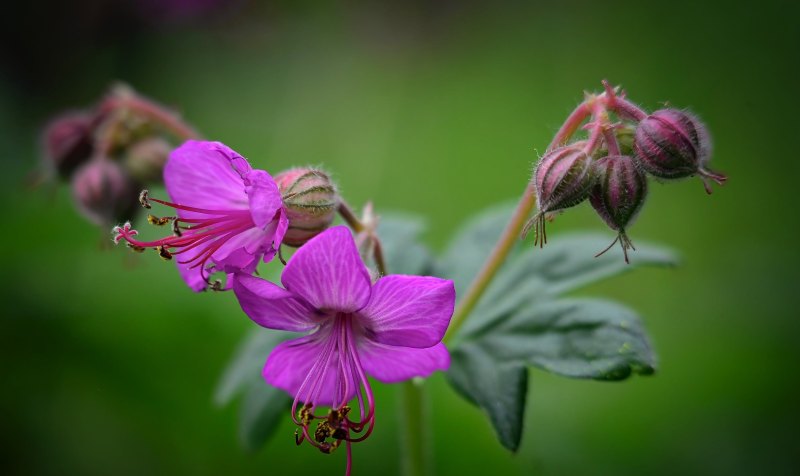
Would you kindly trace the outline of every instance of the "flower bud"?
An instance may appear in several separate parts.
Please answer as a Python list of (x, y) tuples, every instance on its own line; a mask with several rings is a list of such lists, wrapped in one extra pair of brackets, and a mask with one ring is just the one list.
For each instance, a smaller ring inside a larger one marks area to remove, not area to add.
[(637, 127), (634, 146), (636, 158), (643, 169), (655, 177), (663, 179), (678, 179), (700, 174), (707, 192), (712, 193), (708, 179), (721, 185), (727, 180), (726, 176), (707, 170), (706, 165), (710, 159), (711, 145), (707, 129), (701, 121), (689, 113), (675, 109), (661, 109), (643, 119)]
[(72, 192), (78, 208), (83, 215), (92, 222), (101, 226), (109, 226), (126, 218), (130, 218), (138, 208), (138, 186), (132, 178), (116, 163), (106, 160), (95, 159), (87, 163), (77, 170), (73, 176), (72, 183)]
[(133, 178), (141, 183), (149, 184), (162, 182), (163, 178), (163, 169), (173, 148), (165, 139), (158, 137), (150, 137), (136, 142), (129, 147), (126, 153), (123, 163), (124, 168)]
[(46, 125), (43, 134), (42, 140), (43, 156), (48, 165), (54, 169), (60, 178), (68, 178), (80, 165), (89, 160), (93, 152), (93, 135), (94, 121), (91, 114), (80, 111), (74, 111), (59, 116)]
[(326, 229), (332, 222), (335, 216), (338, 200), (337, 192), (328, 175), (321, 171), (309, 168), (294, 168), (279, 174), (274, 178), (280, 190), (289, 221), (289, 225), (282, 243), (289, 246), (298, 247)]
[(590, 157), (581, 147), (573, 145), (556, 148), (544, 155), (535, 169), (533, 179), (536, 190), (539, 211), (525, 226), (523, 230), (523, 239), (533, 227), (535, 234), (534, 244), (542, 246), (546, 243), (545, 222), (545, 214), (568, 208), (578, 204), (587, 198), (590, 189), (594, 183)]
[(606, 224), (619, 234), (610, 246), (596, 256), (599, 256), (607, 251), (619, 240), (626, 262), (629, 262), (627, 252), (628, 248), (634, 248), (626, 233), (626, 228), (632, 223), (643, 206), (647, 193), (647, 180), (631, 157), (622, 155), (604, 157), (593, 164), (597, 181), (589, 196), (590, 203)]

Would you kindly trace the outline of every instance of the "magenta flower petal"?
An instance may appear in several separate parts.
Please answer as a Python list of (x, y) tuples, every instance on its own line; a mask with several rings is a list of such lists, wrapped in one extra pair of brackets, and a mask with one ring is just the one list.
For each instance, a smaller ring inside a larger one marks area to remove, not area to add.
[[(173, 151), (164, 169), (164, 181), (168, 194), (175, 203), (203, 209), (216, 210), (248, 210), (248, 199), (241, 173), (249, 173), (251, 169), (246, 160), (233, 150), (221, 143), (190, 140)], [(180, 209), (179, 214), (185, 218), (205, 218), (204, 215)]]
[(365, 339), (359, 344), (359, 352), (364, 370), (376, 379), (385, 383), (395, 383), (417, 377), (427, 377), (437, 370), (448, 370), (450, 363), (449, 353), (444, 344), (440, 343), (428, 348), (415, 348), (386, 345)]
[(331, 228), (308, 242), (296, 252), (285, 268), (281, 278), (286, 289), (302, 297), (317, 309), (328, 309), (346, 313), (357, 311), (367, 304), (370, 294), (370, 279), (369, 274), (361, 259), (350, 231), (345, 227), (340, 226)]
[(378, 280), (373, 287), (370, 301), (359, 313), (368, 329), (374, 333), (371, 339), (384, 344), (423, 348), (432, 346), (441, 341), (449, 324), (455, 300), (455, 289), (452, 281), (431, 277), (406, 276), (402, 275), (389, 275)]
[(275, 256), (287, 231), (288, 220), (277, 184), (266, 171), (252, 169), (245, 159), (233, 150), (218, 142), (188, 141), (172, 153), (165, 167), (165, 182), (172, 202), (151, 197), (144, 191), (140, 200), (149, 209), (151, 201), (175, 209), (177, 216), (149, 217), (149, 221), (161, 225), (171, 222), (172, 235), (153, 241), (142, 241), (135, 238), (138, 233), (127, 224), (114, 229), (116, 243), (123, 239), (136, 248), (155, 248), (164, 259), (175, 258), (182, 277), (193, 290), (198, 291), (208, 288), (212, 272), (239, 273), (252, 273), (261, 259), (266, 263)]
[(233, 290), (243, 310), (253, 321), (266, 328), (299, 332), (306, 332), (311, 330), (319, 324), (321, 318), (315, 314), (315, 310), (286, 290), (266, 280), (246, 274), (238, 274), (234, 281)]
[[(329, 351), (329, 340), (317, 333), (284, 342), (277, 346), (270, 354), (263, 369), (262, 375), (268, 383), (298, 397), (302, 401), (328, 406), (342, 403), (335, 403), (337, 392), (337, 383), (347, 378), (350, 390), (345, 398), (345, 402), (354, 397), (356, 390), (356, 385), (350, 376), (340, 376), (337, 354)], [(309, 375), (318, 375), (322, 376), (310, 386), (306, 380)], [(329, 358), (321, 360), (317, 358), (327, 353)]]
[(274, 221), (276, 215), (282, 208), (283, 204), (280, 192), (277, 185), (269, 174), (262, 170), (252, 170), (245, 176), (246, 192), (249, 202), (249, 208), (255, 225), (263, 230)]

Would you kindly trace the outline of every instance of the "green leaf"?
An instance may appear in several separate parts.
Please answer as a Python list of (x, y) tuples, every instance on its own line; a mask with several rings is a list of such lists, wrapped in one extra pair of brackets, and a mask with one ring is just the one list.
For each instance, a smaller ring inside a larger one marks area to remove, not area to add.
[(267, 357), (274, 347), (292, 335), (288, 333), (257, 328), (243, 339), (239, 347), (223, 373), (217, 386), (214, 397), (214, 402), (219, 406), (227, 405), (234, 397), (243, 392), (255, 383), (263, 383), (261, 376), (261, 370)]
[(525, 363), (562, 376), (603, 380), (623, 380), (633, 373), (648, 375), (655, 371), (656, 359), (639, 318), (632, 310), (613, 302), (595, 299), (560, 299), (562, 300), (540, 302), (521, 309), (507, 319), (499, 321), (497, 326), (472, 342), (499, 363)]
[(461, 331), (461, 335), (476, 334), (496, 320), (508, 315), (535, 296), (554, 296), (569, 292), (586, 285), (646, 266), (667, 267), (674, 266), (678, 260), (674, 252), (666, 248), (646, 243), (637, 244), (637, 251), (632, 254), (630, 264), (625, 263), (621, 257), (608, 253), (596, 258), (595, 254), (606, 247), (614, 238), (610, 235), (599, 233), (573, 233), (557, 236), (544, 248), (531, 247), (507, 262), (469, 317)]
[(261, 370), (269, 354), (276, 345), (292, 336), (290, 333), (257, 328), (245, 338), (220, 379), (214, 398), (215, 403), (220, 406), (229, 404), (237, 395), (245, 394), (239, 410), (239, 434), (243, 445), (249, 450), (257, 450), (268, 440), (279, 426), (281, 418), (288, 418), (292, 399), (283, 391), (268, 385), (261, 376)]
[[(534, 248), (531, 243), (518, 243), (456, 337), (448, 379), (457, 391), (486, 412), (502, 444), (513, 451), (518, 447), (521, 435), (522, 415), (526, 397), (527, 365), (568, 377), (604, 380), (621, 380), (635, 373), (646, 375), (654, 372), (656, 359), (637, 315), (625, 307), (608, 301), (564, 299), (559, 296), (588, 284), (644, 266), (673, 266), (676, 261), (674, 254), (665, 248), (639, 243), (629, 266), (615, 251), (595, 258), (614, 238), (609, 234), (584, 233), (554, 236), (545, 248)], [(454, 280), (458, 294), (461, 298), (513, 213), (510, 205), (501, 205), (484, 212), (467, 224), (457, 235), (436, 267), (437, 275)]]
[(282, 420), (290, 418), (292, 398), (283, 391), (267, 384), (262, 380), (260, 384), (250, 386), (245, 395), (240, 407), (239, 430), (239, 437), (244, 447), (250, 451), (255, 451), (261, 448), (280, 426)]
[(433, 256), (428, 248), (420, 242), (420, 235), (425, 231), (426, 227), (424, 220), (418, 216), (409, 214), (394, 213), (381, 215), (377, 231), (382, 244), (385, 261), (389, 274), (398, 274), (421, 275), (430, 273), (433, 262)]
[(448, 381), (465, 398), (485, 411), (502, 445), (513, 452), (518, 449), (521, 437), (528, 382), (528, 370), (523, 364), (497, 362), (492, 355), (474, 343), (467, 343), (460, 346), (451, 353), (451, 369), (447, 373)]

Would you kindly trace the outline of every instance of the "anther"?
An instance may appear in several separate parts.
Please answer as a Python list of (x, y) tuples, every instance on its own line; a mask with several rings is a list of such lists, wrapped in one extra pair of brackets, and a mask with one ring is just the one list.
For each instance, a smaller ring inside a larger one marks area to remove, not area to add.
[(330, 437), (333, 432), (332, 429), (328, 423), (323, 421), (323, 422), (318, 423), (317, 427), (314, 433), (314, 439), (319, 443), (324, 443), (327, 438)]
[(138, 199), (141, 206), (147, 209), (151, 209), (151, 206), (148, 199), (149, 192), (146, 188), (140, 192), (139, 197)]
[(165, 260), (171, 260), (173, 256), (171, 252), (164, 246), (158, 246), (155, 248), (161, 258)]
[(224, 291), (223, 285), (221, 280), (217, 279), (211, 284), (210, 288), (212, 291), (219, 292)]
[(140, 246), (134, 245), (130, 243), (126, 243), (127, 247), (131, 249), (131, 250), (135, 252), (140, 253), (144, 252), (146, 248)]
[(174, 235), (178, 237), (182, 237), (182, 233), (181, 228), (177, 219), (177, 218), (172, 221), (172, 230)]
[[(159, 226), (163, 226), (172, 221), (176, 217), (158, 217), (151, 214), (148, 214), (147, 218), (148, 222), (152, 225)], [(173, 228), (174, 230), (174, 225)]]

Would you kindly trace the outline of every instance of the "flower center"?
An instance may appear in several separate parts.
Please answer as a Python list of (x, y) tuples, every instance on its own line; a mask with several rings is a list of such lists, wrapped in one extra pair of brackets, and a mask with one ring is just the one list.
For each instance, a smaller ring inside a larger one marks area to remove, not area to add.
[[(350, 444), (365, 440), (373, 430), (375, 419), (373, 394), (357, 352), (357, 336), (355, 316), (338, 312), (331, 323), (318, 331), (326, 333), (319, 338), (325, 339), (325, 343), (297, 393), (292, 406), (292, 419), (299, 428), (295, 433), (296, 442), (299, 446), (305, 440), (324, 453), (331, 453), (345, 441), (347, 448), (347, 475), (351, 467)], [(316, 413), (316, 401), (331, 402), (328, 412), (321, 414)], [(354, 415), (348, 403), (353, 398), (357, 399), (358, 415)], [(323, 395), (322, 391), (329, 391), (332, 387), (334, 395)], [(312, 434), (311, 425), (316, 422), (316, 426)]]
[(123, 238), (134, 251), (141, 252), (148, 248), (155, 249), (164, 260), (171, 260), (175, 254), (189, 253), (178, 263), (190, 265), (188, 269), (201, 268), (202, 277), (209, 284), (207, 263), (214, 253), (233, 237), (255, 226), (249, 210), (214, 210), (198, 208), (169, 202), (150, 197), (145, 189), (140, 195), (139, 201), (144, 208), (151, 209), (150, 201), (170, 207), (178, 211), (192, 212), (195, 218), (183, 218), (179, 216), (158, 217), (153, 215), (148, 215), (148, 223), (157, 226), (164, 226), (171, 224), (173, 235), (153, 241), (140, 241), (134, 238), (138, 233), (129, 223), (113, 228), (114, 242), (119, 243)]

